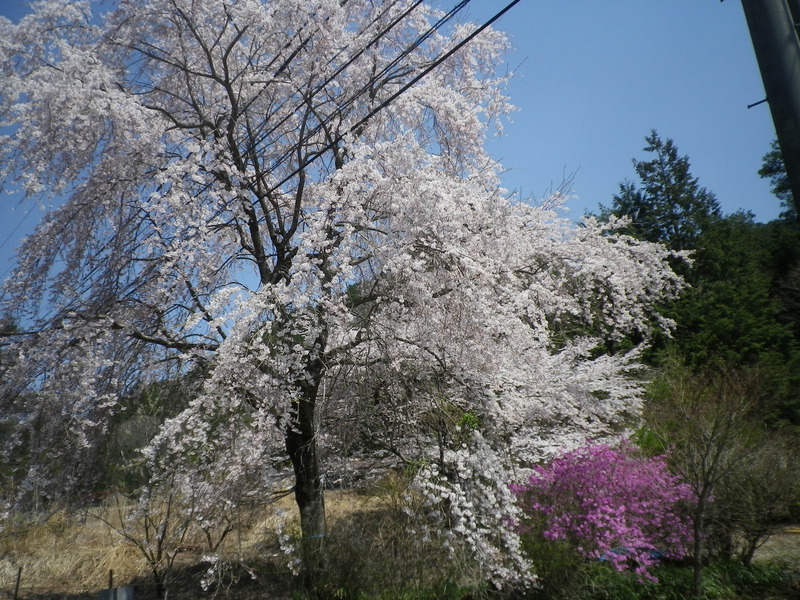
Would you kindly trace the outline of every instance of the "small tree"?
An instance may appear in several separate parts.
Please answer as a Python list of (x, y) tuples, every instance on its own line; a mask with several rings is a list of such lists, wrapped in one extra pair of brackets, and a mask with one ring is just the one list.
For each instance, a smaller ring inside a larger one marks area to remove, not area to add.
[(744, 464), (719, 483), (714, 496), (714, 522), (729, 539), (738, 542), (730, 545), (746, 567), (750, 565), (755, 553), (789, 518), (792, 506), (800, 499), (800, 458), (795, 440), (779, 434), (762, 434), (753, 444), (751, 455)]
[(535, 467), (527, 483), (512, 487), (522, 500), (527, 519), (521, 526), (522, 531), (530, 535), (541, 535), (548, 540), (565, 540), (582, 556), (609, 561), (618, 571), (634, 567), (637, 574), (646, 579), (654, 579), (647, 570), (662, 557), (683, 557), (692, 534), (685, 509), (694, 496), (690, 487), (668, 471), (665, 457), (643, 457), (630, 443), (624, 442), (618, 447), (602, 444), (585, 446), (560, 455), (546, 464)]
[(693, 525), (693, 594), (698, 598), (702, 593), (702, 579), (703, 561), (715, 494), (724, 482), (741, 473), (753, 455), (751, 410), (758, 387), (757, 380), (752, 374), (727, 372), (708, 377), (692, 374), (680, 367), (673, 367), (654, 386), (654, 397), (646, 408), (646, 420), (651, 430), (663, 446), (671, 448), (670, 465), (679, 473), (692, 489), (695, 499), (691, 514)]
[(174, 487), (175, 482), (174, 478), (162, 487), (153, 485), (145, 488), (135, 504), (131, 505), (121, 496), (116, 496), (116, 515), (108, 518), (102, 515), (94, 515), (137, 549), (146, 562), (155, 587), (156, 597), (161, 598), (166, 597), (175, 561), (196, 520), (195, 509), (195, 498), (185, 498), (180, 490)]

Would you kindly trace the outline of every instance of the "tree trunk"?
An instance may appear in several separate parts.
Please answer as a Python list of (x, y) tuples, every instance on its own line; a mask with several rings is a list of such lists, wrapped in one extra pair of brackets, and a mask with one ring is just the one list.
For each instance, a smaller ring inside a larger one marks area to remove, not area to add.
[(326, 561), (325, 539), (327, 532), (323, 486), (316, 437), (315, 411), (318, 387), (323, 368), (314, 361), (308, 370), (311, 381), (300, 385), (302, 392), (302, 399), (295, 404), (294, 418), (286, 433), (286, 448), (292, 463), (295, 477), (295, 498), (300, 514), (301, 533), (302, 573), (305, 586), (312, 598), (325, 571)]
[(756, 551), (760, 546), (761, 541), (766, 536), (764, 535), (749, 534), (746, 538), (745, 544), (740, 556), (742, 563), (748, 568), (751, 566), (754, 555)]
[(705, 499), (701, 497), (698, 502), (693, 521), (693, 588), (692, 593), (693, 597), (698, 598), (702, 597), (703, 593), (703, 567), (704, 525), (704, 520), (706, 505)]
[(166, 589), (165, 574), (161, 572), (157, 565), (151, 566), (151, 571), (154, 581), (155, 585), (156, 597), (160, 600), (165, 598), (166, 593)]

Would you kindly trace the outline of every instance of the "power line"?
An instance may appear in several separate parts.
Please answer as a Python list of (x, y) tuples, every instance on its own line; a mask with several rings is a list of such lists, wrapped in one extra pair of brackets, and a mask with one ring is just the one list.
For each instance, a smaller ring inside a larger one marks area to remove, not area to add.
[[(0, 245), (0, 250), (2, 250), (13, 238), (16, 233), (24, 223), (33, 210), (31, 207), (23, 216), (21, 220), (17, 224), (11, 231)], [(2, 274), (0, 274), (0, 281), (3, 281), (8, 274), (15, 268), (13, 264), (6, 268)]]
[[(391, 96), (373, 109), (348, 130), (348, 133), (355, 133), (373, 117), (392, 103), (401, 95), (427, 75), (442, 63), (471, 41), (500, 18), (521, 0), (513, 0), (497, 13), (446, 53), (439, 57)], [(300, 165), (292, 172), (269, 190), (270, 195), (301, 172), (326, 152), (333, 149), (343, 140), (345, 136), (340, 136), (335, 140), (329, 143)]]
[[(304, 143), (352, 105), (417, 48), (448, 23), (469, 4), (472, 0), (462, 0), (409, 44), (382, 69), (332, 113), (322, 120), (307, 134), (294, 145), (291, 151), (281, 157), (271, 165), (270, 171), (274, 171), (297, 150), (298, 146)], [(399, 89), (371, 110), (347, 130), (347, 134), (358, 132), (367, 122), (393, 103), (398, 98), (493, 24), (521, 0), (513, 0), (451, 48), (433, 60)], [(424, 1), (416, 0), (399, 15), (370, 38), (366, 44), (357, 50), (341, 65), (312, 91), (294, 110), (300, 109), (340, 74), (357, 60), (371, 47), (386, 35)], [(266, 194), (273, 193), (329, 151), (335, 148), (344, 139), (344, 135), (340, 135), (312, 154), (278, 183), (270, 188)], [(289, 117), (285, 117), (277, 126), (273, 126), (269, 131), (259, 134), (259, 139), (253, 142), (256, 146), (268, 138)], [(373, 24), (377, 22), (399, 0), (394, 0), (390, 7), (372, 20), (355, 38), (359, 37)], [(295, 57), (309, 42), (311, 35), (301, 40), (299, 48), (290, 55)], [(4, 246), (22, 224), (29, 214), (27, 213), (0, 247)], [(245, 152), (250, 152), (254, 148), (247, 148)], [(300, 34), (305, 25), (296, 33)], [(0, 277), (5, 277), (9, 270)]]
[[(24, 215), (17, 225), (15, 226), (2, 243), (0, 243), (0, 249), (4, 248), (8, 242), (12, 239), (14, 235), (20, 228), (31, 213), (33, 209), (29, 209)], [(2, 276), (0, 276), (0, 279), (2, 279)]]
[[(366, 83), (339, 106), (336, 111), (316, 125), (305, 137), (309, 139), (318, 133), (337, 115), (341, 115), (359, 99), (415, 49), (457, 15), (472, 0), (463, 0), (413, 41), (377, 73), (373, 74), (371, 78)], [(330, 76), (317, 86), (277, 123), (272, 126), (268, 131), (257, 134), (259, 139), (253, 140), (244, 153), (248, 153), (274, 133), (298, 111), (308, 104), (312, 99), (368, 49), (387, 34), (421, 4), (423, 0), (416, 0), (411, 5), (371, 39), (363, 48), (356, 52)], [(296, 148), (289, 149), (271, 165), (270, 171), (274, 171), (278, 167), (293, 154)]]
[(514, 0), (503, 9), (477, 29), (415, 77), (394, 94), (377, 107), (370, 112), (351, 128), (350, 133), (355, 132), (371, 118), (390, 104), (406, 91), (455, 53), (470, 42), (474, 38), (500, 18), (509, 10), (521, 0)]

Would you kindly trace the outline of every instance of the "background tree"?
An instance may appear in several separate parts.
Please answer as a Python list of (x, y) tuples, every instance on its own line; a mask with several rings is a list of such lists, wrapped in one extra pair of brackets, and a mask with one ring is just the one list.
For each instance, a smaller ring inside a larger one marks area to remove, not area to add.
[(772, 352), (786, 356), (791, 355), (794, 336), (791, 329), (781, 318), (781, 306), (774, 293), (774, 276), (770, 269), (774, 261), (768, 240), (770, 232), (754, 223), (751, 215), (737, 213), (720, 219), (706, 230), (692, 256), (694, 265), (688, 278), (693, 287), (669, 309), (670, 315), (678, 322), (673, 347), (677, 347), (688, 364), (695, 368), (715, 362), (745, 365), (754, 365), (767, 354)]
[(660, 240), (674, 248), (691, 251), (691, 267), (679, 267), (690, 286), (680, 298), (664, 307), (664, 314), (677, 323), (670, 337), (660, 337), (647, 358), (656, 365), (678, 359), (697, 373), (722, 369), (756, 369), (770, 393), (759, 395), (763, 417), (774, 426), (799, 422), (796, 368), (800, 359), (796, 304), (791, 274), (800, 260), (800, 236), (784, 222), (757, 225), (750, 214), (740, 212), (722, 216), (717, 202), (689, 171), (689, 159), (680, 156), (673, 140), (662, 141), (656, 132), (651, 132), (645, 150), (656, 155), (652, 161), (633, 161), (641, 184), (624, 183), (611, 208), (602, 208), (602, 218), (625, 216), (633, 220), (629, 230), (641, 239)]
[[(39, 444), (20, 485), (59, 498), (78, 491), (124, 397), (199, 369), (203, 386), (182, 412), (167, 421), (146, 451), (152, 480), (196, 483), (207, 476), (252, 482), (265, 495), (290, 483), (299, 511), (307, 579), (312, 586), (325, 564), (324, 456), (338, 457), (343, 449), (415, 466), (416, 488), (443, 516), (440, 527), (467, 541), (489, 577), (500, 580), (518, 576), (526, 567), (503, 517), (516, 509), (506, 485), (520, 455), (536, 457), (588, 435), (600, 438), (620, 428), (639, 408), (639, 388), (626, 376), (637, 355), (592, 356), (598, 340), (588, 336), (555, 343), (554, 322), (581, 321), (608, 337), (651, 328), (654, 304), (672, 297), (682, 286), (663, 247), (623, 236), (589, 218), (581, 229), (558, 217), (560, 198), (541, 206), (511, 203), (498, 188), (499, 166), (484, 152), (484, 138), (509, 107), (494, 69), (507, 42), (489, 28), (460, 48), (474, 28), (418, 2), (259, 0), (119, 0), (103, 16), (92, 16), (88, 2), (41, 1), (17, 26), (2, 20), (0, 127), (9, 132), (0, 150), (0, 174), (53, 208), (19, 249), (17, 267), (2, 288), (2, 308), (21, 328), (10, 333), (2, 409), (23, 429), (38, 421)], [(452, 415), (469, 416), (457, 437), (441, 425)]]
[(759, 392), (757, 381), (750, 376), (737, 373), (724, 372), (709, 380), (677, 367), (656, 382), (645, 412), (645, 419), (649, 432), (659, 440), (660, 446), (670, 448), (669, 459), (672, 467), (692, 489), (695, 499), (691, 513), (693, 528), (692, 560), (694, 572), (693, 595), (699, 598), (702, 594), (703, 563), (715, 506), (714, 499), (717, 490), (733, 483), (745, 470), (754, 453), (750, 437), (753, 426), (751, 412), (755, 404), (753, 396)]
[(723, 542), (723, 550), (734, 550), (745, 565), (750, 566), (755, 553), (773, 534), (783, 529), (793, 514), (793, 508), (800, 498), (800, 462), (798, 458), (797, 440), (788, 435), (765, 432), (754, 424), (750, 439), (751, 453), (747, 461), (720, 482), (714, 494), (714, 526), (717, 531), (715, 537)]
[(628, 181), (620, 184), (620, 193), (614, 196), (612, 207), (601, 207), (601, 216), (606, 219), (612, 215), (630, 219), (629, 232), (635, 237), (654, 242), (661, 242), (676, 250), (689, 250), (695, 248), (701, 234), (722, 215), (720, 206), (713, 194), (699, 185), (698, 179), (690, 173), (690, 163), (688, 157), (679, 155), (677, 147), (671, 139), (663, 140), (653, 129), (645, 139), (647, 143), (643, 150), (654, 154), (654, 159), (647, 161), (633, 160), (634, 168), (639, 178), (639, 183)]
[(797, 211), (785, 166), (777, 139), (774, 139), (771, 145), (771, 150), (765, 154), (762, 160), (762, 166), (757, 173), (763, 178), (768, 178), (772, 185), (771, 192), (780, 199), (783, 210), (780, 214), (780, 218), (789, 221), (797, 221), (798, 218)]

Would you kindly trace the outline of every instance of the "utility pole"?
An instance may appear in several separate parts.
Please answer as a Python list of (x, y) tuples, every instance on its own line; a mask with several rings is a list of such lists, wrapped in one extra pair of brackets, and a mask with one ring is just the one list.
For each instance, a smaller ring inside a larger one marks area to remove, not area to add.
[(800, 21), (800, 0), (788, 0), (788, 2), (795, 28), (797, 28), (798, 24)]
[(800, 42), (797, 31), (798, 18), (800, 18), (800, 0), (741, 0), (771, 112), (781, 152), (789, 180), (796, 209), (800, 206)]

